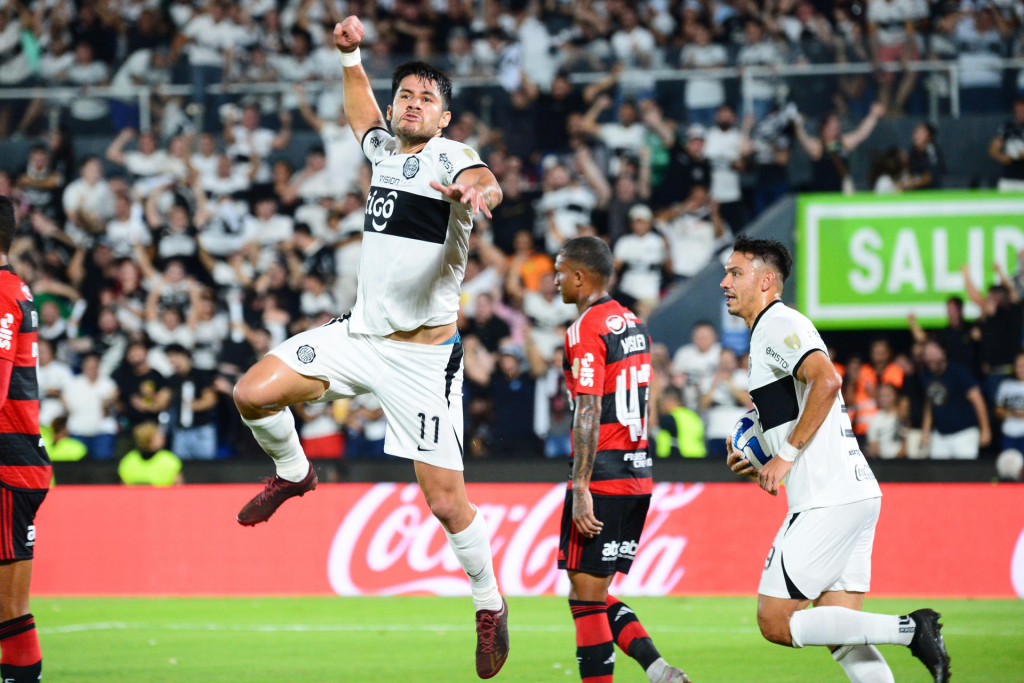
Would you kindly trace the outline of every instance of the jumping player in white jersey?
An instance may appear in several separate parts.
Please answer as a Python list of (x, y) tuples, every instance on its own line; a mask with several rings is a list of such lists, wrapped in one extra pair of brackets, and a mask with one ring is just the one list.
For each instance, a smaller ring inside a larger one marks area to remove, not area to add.
[(416, 476), (430, 509), (446, 530), (450, 545), (468, 576), (477, 615), (476, 671), (482, 679), (497, 675), (508, 656), (507, 606), (497, 590), (485, 519), (467, 499), (463, 475), (462, 345), (455, 325), (474, 214), (487, 214), (502, 201), (502, 193), (493, 174), (470, 147), (441, 137), (450, 120), (451, 83), (442, 72), (420, 61), (403, 64), (394, 72), (386, 121), (380, 110), (358, 55), (365, 28), (353, 15), (336, 26), (333, 36), (344, 67), (344, 105), (349, 124), (373, 166), (371, 187), (366, 203), (356, 303), (350, 314), (287, 340), (250, 369), (234, 388), (235, 403), (263, 449), (276, 461), (276, 474), (261, 493), (240, 510), (238, 523), (249, 526), (266, 521), (286, 499), (314, 490), (318, 480), (302, 449), (289, 406), (302, 402), (321, 402), (373, 392), (387, 416), (386, 453), (414, 460)]
[(781, 303), (781, 292), (792, 267), (792, 258), (781, 242), (740, 237), (735, 243), (721, 284), (730, 314), (743, 318), (750, 329), (750, 392), (765, 439), (765, 451), (775, 454), (759, 472), (728, 443), (728, 464), (735, 473), (755, 477), (764, 490), (777, 496), (780, 484), (785, 483), (789, 511), (769, 553), (759, 586), (758, 623), (764, 637), (773, 643), (800, 648), (808, 645), (827, 646), (853, 683), (891, 683), (894, 677), (875, 644), (907, 645), (938, 683), (949, 680), (950, 666), (936, 612), (925, 608), (901, 617), (860, 612), (870, 581), (871, 553), (882, 493), (856, 441), (840, 392), (842, 383), (814, 326), (805, 316)]

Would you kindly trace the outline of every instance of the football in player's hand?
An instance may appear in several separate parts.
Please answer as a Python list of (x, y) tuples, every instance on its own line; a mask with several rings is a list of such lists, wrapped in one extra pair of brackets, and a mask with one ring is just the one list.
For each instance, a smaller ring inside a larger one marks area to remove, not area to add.
[(759, 470), (774, 456), (766, 451), (766, 443), (757, 416), (756, 411), (752, 409), (739, 419), (732, 432), (731, 443), (734, 450), (741, 453), (757, 471)]

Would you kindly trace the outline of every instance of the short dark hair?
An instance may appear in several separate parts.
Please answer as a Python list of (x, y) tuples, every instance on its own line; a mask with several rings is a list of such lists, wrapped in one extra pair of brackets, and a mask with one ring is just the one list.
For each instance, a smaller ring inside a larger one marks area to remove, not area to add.
[(175, 354), (187, 356), (190, 356), (190, 353), (187, 348), (180, 344), (176, 343), (172, 343), (166, 347), (164, 351), (165, 355), (170, 355)]
[(394, 100), (403, 79), (408, 76), (414, 76), (423, 80), (432, 81), (436, 84), (442, 100), (442, 111), (448, 111), (452, 96), (452, 85), (450, 80), (442, 71), (431, 65), (421, 61), (411, 61), (399, 65), (393, 73), (391, 99)]
[(16, 222), (14, 204), (9, 198), (0, 195), (0, 253), (6, 254), (10, 249), (16, 230)]
[(610, 248), (602, 239), (592, 236), (584, 236), (568, 240), (562, 247), (560, 251), (565, 259), (578, 263), (588, 270), (601, 276), (606, 280), (610, 279), (614, 271), (614, 259)]
[(793, 258), (788, 249), (780, 241), (769, 239), (755, 239), (740, 235), (735, 241), (733, 247), (734, 251), (752, 255), (762, 260), (778, 273), (783, 283), (789, 278), (793, 264)]

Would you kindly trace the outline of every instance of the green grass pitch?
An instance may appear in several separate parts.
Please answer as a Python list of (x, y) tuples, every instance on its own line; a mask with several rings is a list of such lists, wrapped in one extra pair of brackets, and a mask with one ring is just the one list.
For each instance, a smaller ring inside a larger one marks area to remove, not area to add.
[[(456, 683), (476, 681), (473, 660), (475, 637), (469, 598), (298, 598), (234, 599), (38, 598), (32, 602), (44, 654), (44, 681), (51, 683), (161, 683), (168, 682), (381, 683), (417, 681)], [(627, 598), (669, 662), (686, 669), (695, 682), (841, 682), (848, 680), (822, 647), (797, 651), (768, 644), (756, 631), (754, 598), (670, 598)], [(952, 655), (954, 682), (1024, 683), (1024, 600), (867, 600), (865, 610), (899, 614), (927, 605), (942, 611), (947, 645)], [(578, 682), (572, 621), (564, 598), (510, 599), (511, 656), (496, 682)], [(904, 647), (881, 646), (898, 682), (926, 682), (932, 679)], [(619, 652), (616, 663), (616, 681), (643, 683), (647, 680), (636, 663)]]

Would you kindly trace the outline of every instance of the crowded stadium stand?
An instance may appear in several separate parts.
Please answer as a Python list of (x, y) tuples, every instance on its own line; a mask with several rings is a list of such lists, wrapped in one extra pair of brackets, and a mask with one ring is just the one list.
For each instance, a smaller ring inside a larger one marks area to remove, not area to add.
[[(255, 478), (269, 464), (233, 406), (232, 390), (240, 375), (280, 341), (345, 313), (354, 301), (370, 168), (341, 110), (341, 65), (330, 37), (335, 23), (355, 13), (367, 26), (362, 59), (380, 102), (390, 101), (392, 69), (415, 58), (441, 66), (455, 81), (449, 137), (477, 149), (498, 179), (505, 197), (491, 219), (475, 217), (458, 326), (465, 344), (466, 461), (566, 459), (570, 451), (571, 415), (562, 370), (562, 341), (577, 309), (560, 301), (552, 257), (569, 237), (595, 234), (609, 241), (616, 260), (615, 297), (652, 325), (651, 447), (660, 461), (706, 458), (726, 478), (724, 438), (751, 403), (747, 392), (748, 330), (722, 311), (720, 258), (740, 232), (775, 237), (797, 248), (798, 274), (785, 296), (804, 309), (804, 205), (819, 193), (856, 203), (948, 195), (996, 201), (1024, 188), (1024, 3), (1014, 0), (542, 0), (163, 0), (13, 0), (0, 6), (0, 193), (15, 201), (21, 228), (9, 255), (14, 271), (32, 286), (39, 315), (41, 419), (59, 477), (80, 478), (64, 461), (118, 463), (141, 453), (161, 455), (160, 484), (189, 480), (189, 460), (256, 462), (241, 478)], [(1016, 238), (992, 229), (996, 246), (960, 274), (957, 256), (944, 274), (963, 278), (919, 313), (910, 302), (899, 315), (820, 325), (844, 378), (844, 397), (864, 452), (876, 459), (924, 460), (958, 437), (952, 456), (990, 459), (982, 478), (995, 476), (991, 460), (1004, 451), (1024, 451), (1024, 235), (1017, 214)], [(372, 394), (330, 404), (295, 407), (306, 454), (336, 464), (383, 459), (384, 413)], [(1002, 471), (1019, 479), (1022, 469), (1012, 455)]]

